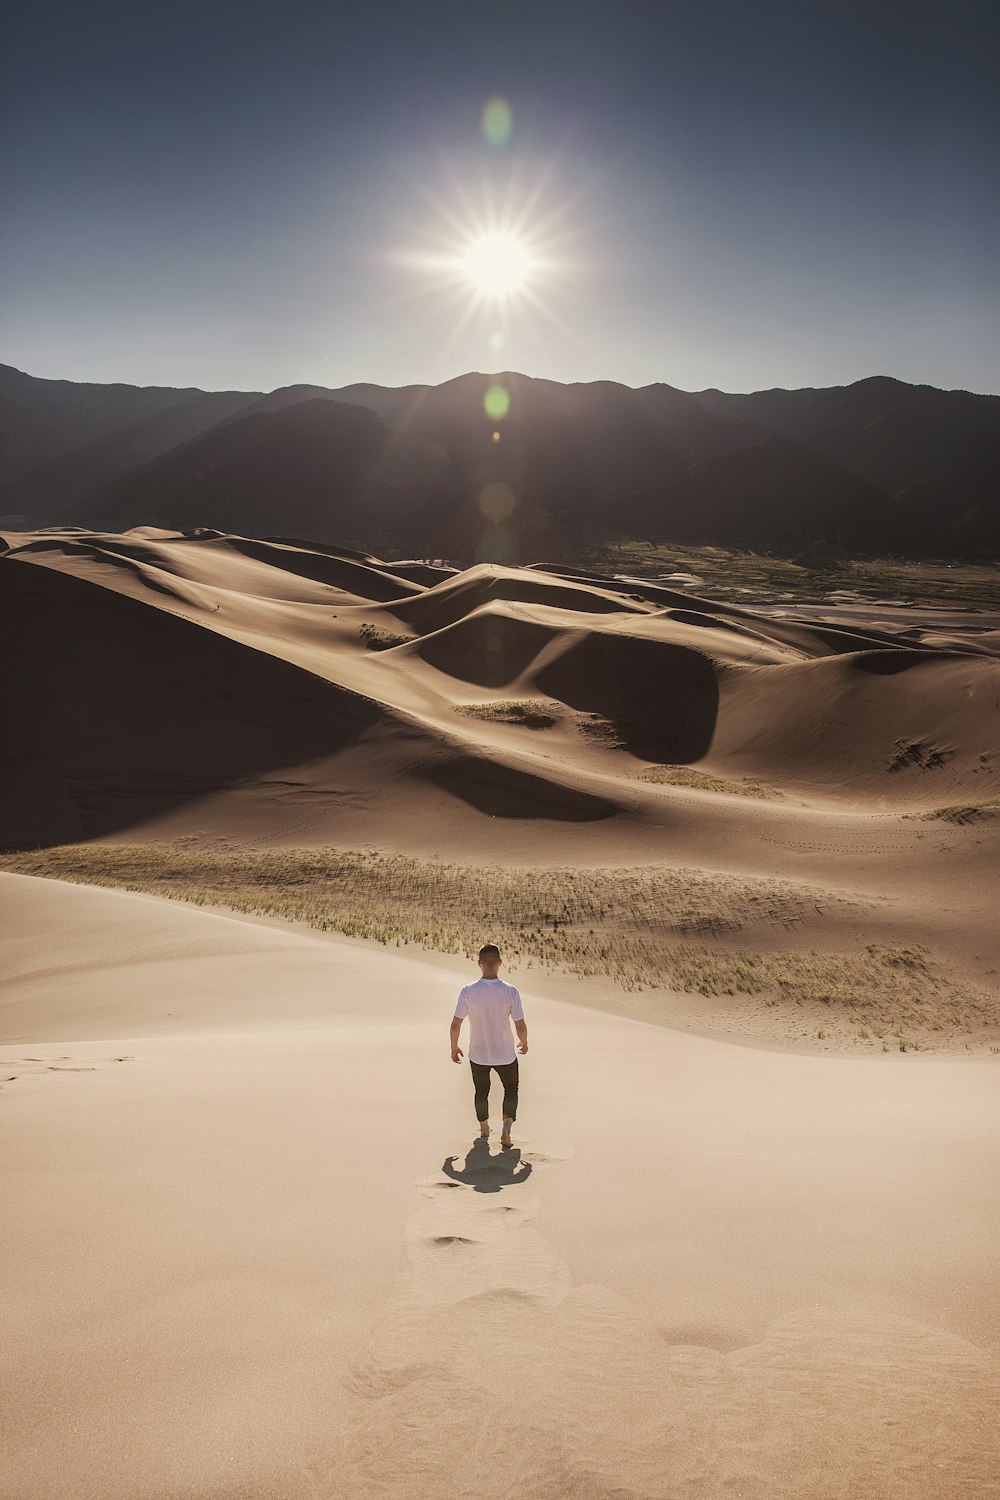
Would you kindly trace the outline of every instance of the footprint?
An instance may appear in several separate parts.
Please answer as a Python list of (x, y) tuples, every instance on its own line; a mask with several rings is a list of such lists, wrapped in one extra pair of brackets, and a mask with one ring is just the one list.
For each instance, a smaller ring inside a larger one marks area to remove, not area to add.
[(555, 1162), (568, 1160), (575, 1155), (573, 1148), (567, 1145), (559, 1144), (533, 1144), (529, 1141), (521, 1143), (521, 1158), (536, 1166)]

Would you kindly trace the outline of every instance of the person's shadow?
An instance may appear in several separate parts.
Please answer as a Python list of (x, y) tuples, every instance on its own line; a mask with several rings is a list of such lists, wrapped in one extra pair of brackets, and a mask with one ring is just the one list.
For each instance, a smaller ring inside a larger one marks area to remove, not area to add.
[(498, 1192), (504, 1187), (524, 1182), (532, 1171), (532, 1165), (521, 1160), (520, 1148), (505, 1149), (499, 1156), (491, 1153), (488, 1138), (480, 1137), (474, 1143), (467, 1154), (464, 1169), (458, 1170), (452, 1165), (458, 1158), (454, 1156), (447, 1157), (441, 1170), (447, 1176), (457, 1182), (472, 1186), (477, 1192)]

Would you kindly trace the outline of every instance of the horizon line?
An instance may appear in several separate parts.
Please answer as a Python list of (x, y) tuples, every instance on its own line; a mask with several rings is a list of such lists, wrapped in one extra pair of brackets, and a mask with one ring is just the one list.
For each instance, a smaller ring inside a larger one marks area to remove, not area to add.
[(654, 380), (637, 386), (607, 376), (589, 380), (569, 381), (507, 369), (494, 371), (468, 370), (438, 381), (412, 381), (394, 385), (370, 379), (356, 379), (339, 386), (329, 386), (310, 381), (287, 382), (267, 390), (227, 386), (211, 388), (194, 385), (160, 385), (154, 382), (79, 380), (65, 376), (36, 375), (16, 365), (0, 361), (7, 368), (30, 379), (56, 383), (114, 388), (173, 390), (203, 394), (240, 394), (264, 396), (302, 386), (335, 393), (357, 386), (370, 386), (387, 391), (435, 389), (469, 378), (498, 379), (508, 378), (544, 382), (562, 387), (610, 385), (637, 392), (663, 385), (682, 394), (697, 395), (713, 392), (736, 395), (766, 394), (775, 391), (845, 390), (857, 385), (877, 381), (887, 381), (913, 389), (924, 389), (996, 399), (1000, 396), (997, 391), (974, 391), (967, 387), (940, 387), (925, 381), (908, 381), (896, 376), (883, 373), (871, 373), (846, 382), (835, 382), (829, 385), (763, 386), (741, 391), (729, 390), (720, 386), (708, 386), (689, 391), (664, 380)]

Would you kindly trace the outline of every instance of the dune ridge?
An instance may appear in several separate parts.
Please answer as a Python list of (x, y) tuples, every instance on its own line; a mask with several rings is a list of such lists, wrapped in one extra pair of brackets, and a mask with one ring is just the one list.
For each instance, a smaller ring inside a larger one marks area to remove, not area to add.
[[(440, 733), (465, 696), (467, 683), (554, 698), (568, 712), (596, 714), (610, 722), (609, 738), (630, 724), (648, 744), (622, 746), (638, 763), (698, 765), (720, 774), (739, 756), (745, 774), (794, 787), (800, 798), (822, 804), (841, 791), (855, 803), (920, 809), (965, 796), (986, 799), (1000, 791), (995, 715), (1000, 655), (988, 639), (963, 633), (960, 619), (943, 645), (919, 639), (919, 628), (856, 630), (800, 609), (779, 617), (616, 579), (566, 581), (535, 570), (482, 565), (428, 584), (394, 574), (392, 566), (307, 546), (220, 535), (166, 534), (142, 527), (123, 535), (73, 532), (9, 535), (4, 560), (7, 599), (22, 579), (7, 566), (28, 563), (184, 617), (219, 637), (234, 638), (398, 712), (411, 711)], [(841, 789), (822, 758), (834, 727), (863, 742)], [(655, 746), (656, 735), (641, 733), (659, 713), (676, 724), (681, 745)], [(743, 732), (759, 708), (786, 743), (783, 750), (762, 748), (759, 724)], [(380, 633), (387, 650), (366, 655), (363, 630)], [(678, 678), (688, 672), (700, 681), (690, 701)], [(584, 775), (595, 767), (583, 749), (573, 758)], [(32, 607), (16, 598), (5, 606), (14, 618)], [(483, 753), (503, 758), (499, 745), (483, 743)], [(53, 598), (36, 606), (43, 614), (56, 606)]]
[[(1000, 946), (993, 917), (1000, 814), (1000, 660), (981, 614), (922, 623), (919, 609), (873, 627), (860, 624), (855, 602), (841, 624), (837, 604), (752, 609), (647, 582), (555, 568), (481, 565), (462, 571), (279, 539), (145, 527), (124, 534), (61, 530), (6, 534), (0, 561), (0, 606), (9, 635), (23, 644), (8, 668), (6, 692), (14, 730), (3, 746), (0, 841), (11, 869), (18, 850), (123, 844), (161, 849), (139, 879), (158, 880), (174, 846), (174, 881), (185, 869), (183, 840), (208, 848), (377, 850), (422, 861), (456, 860), (477, 876), (495, 858), (513, 871), (550, 870), (567, 862), (595, 873), (633, 868), (704, 872), (723, 893), (742, 881), (788, 879), (830, 893), (823, 919), (808, 923), (791, 948), (836, 956), (864, 988), (870, 948), (915, 947), (972, 1002), (979, 1030), (965, 1045), (993, 1045)], [(814, 1004), (801, 969), (774, 997), (802, 1043), (799, 1009)], [(775, 1028), (743, 993), (740, 1025)], [(746, 951), (773, 973), (767, 941), (758, 933)], [(816, 1045), (829, 1045), (828, 1027), (809, 1010)], [(588, 970), (590, 935), (580, 930), (578, 965)], [(711, 936), (722, 969), (732, 960)]]

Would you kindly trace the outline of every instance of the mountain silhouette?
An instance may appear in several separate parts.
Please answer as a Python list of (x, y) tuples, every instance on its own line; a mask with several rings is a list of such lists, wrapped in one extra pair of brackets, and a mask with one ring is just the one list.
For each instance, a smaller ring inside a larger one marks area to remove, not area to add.
[[(1000, 456), (1000, 398), (917, 386), (879, 375), (844, 387), (735, 394), (712, 390), (689, 393), (660, 382), (637, 390), (611, 381), (566, 384), (517, 374), (470, 373), (440, 384), (387, 388), (361, 383), (335, 390), (300, 384), (265, 393), (86, 385), (40, 380), (0, 366), (0, 399), (5, 435), (0, 506), (8, 522), (123, 527), (146, 524), (278, 534), (384, 553), (518, 562), (557, 550), (569, 557), (584, 534), (763, 548), (788, 553), (816, 544), (855, 551), (967, 557), (992, 556), (1000, 545), (1000, 505), (993, 479)], [(504, 415), (489, 417), (483, 402), (494, 384), (508, 393)]]
[(112, 479), (208, 429), (257, 398), (256, 392), (207, 392), (199, 390), (39, 379), (0, 363), (0, 510), (48, 516)]

